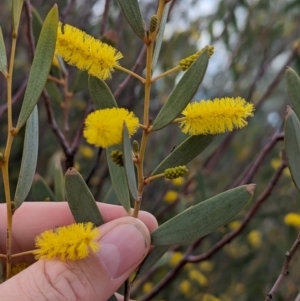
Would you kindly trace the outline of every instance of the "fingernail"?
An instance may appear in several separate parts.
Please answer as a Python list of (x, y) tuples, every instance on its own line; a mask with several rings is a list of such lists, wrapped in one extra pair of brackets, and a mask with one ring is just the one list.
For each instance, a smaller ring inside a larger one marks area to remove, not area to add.
[(114, 279), (119, 277), (132, 268), (144, 258), (148, 250), (148, 243), (146, 237), (146, 235), (140, 225), (132, 223), (133, 224), (123, 224), (118, 226), (113, 229), (100, 240), (100, 249), (97, 255), (111, 277)]

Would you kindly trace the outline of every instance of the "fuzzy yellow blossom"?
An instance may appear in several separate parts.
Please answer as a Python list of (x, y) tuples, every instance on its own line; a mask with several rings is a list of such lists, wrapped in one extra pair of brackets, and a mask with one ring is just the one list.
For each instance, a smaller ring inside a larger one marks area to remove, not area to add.
[(184, 178), (180, 177), (179, 178), (173, 179), (171, 180), (173, 185), (176, 186), (182, 186), (184, 183)]
[(214, 265), (211, 261), (207, 260), (199, 263), (199, 267), (202, 271), (207, 272), (211, 272), (213, 269)]
[(174, 252), (169, 262), (171, 266), (175, 266), (183, 257), (183, 253), (181, 252)]
[(203, 301), (220, 301), (222, 300), (218, 298), (213, 295), (209, 294), (204, 294), (202, 300)]
[(178, 120), (183, 133), (187, 133), (191, 135), (210, 134), (216, 134), (231, 131), (236, 128), (242, 128), (247, 125), (246, 118), (253, 116), (254, 107), (253, 104), (246, 102), (242, 97), (232, 98), (227, 97), (219, 99), (217, 98), (212, 101), (210, 100), (202, 100), (199, 102), (194, 102), (189, 104), (182, 113), (186, 117), (179, 118)]
[(182, 281), (179, 285), (179, 289), (182, 294), (186, 296), (189, 296), (191, 292), (191, 283), (187, 280)]
[(83, 133), (88, 143), (104, 148), (121, 143), (122, 137), (123, 123), (125, 122), (128, 129), (129, 135), (132, 136), (137, 130), (139, 125), (139, 121), (133, 112), (129, 112), (127, 109), (121, 108), (109, 108), (95, 111), (88, 115), (85, 121), (85, 127)]
[(247, 236), (247, 238), (252, 247), (257, 248), (259, 248), (261, 246), (262, 242), (262, 236), (260, 232), (256, 230), (252, 230), (252, 232), (251, 230)]
[(202, 286), (206, 286), (208, 285), (208, 281), (206, 277), (199, 271), (195, 269), (194, 269), (190, 271), (189, 272), (189, 277), (191, 280), (195, 280), (197, 282)]
[(163, 200), (167, 203), (172, 203), (178, 199), (178, 192), (177, 192), (173, 190), (168, 190), (170, 191), (167, 191), (163, 198)]
[(230, 230), (233, 230), (231, 231), (238, 229), (240, 227), (241, 223), (241, 222), (237, 220), (233, 220), (235, 221), (230, 222), (228, 226), (229, 226)]
[(22, 263), (18, 263), (12, 266), (11, 271), (11, 277), (14, 276), (19, 273), (26, 269), (30, 264), (26, 262), (20, 262)]
[(94, 152), (92, 148), (88, 146), (82, 146), (79, 151), (80, 151), (80, 154), (84, 157), (88, 159), (92, 158), (94, 156)]
[(300, 214), (296, 213), (290, 213), (286, 215), (285, 215), (284, 219), (284, 223), (287, 225), (297, 228), (299, 228), (300, 226)]
[(143, 289), (142, 287), (144, 293), (148, 293), (152, 290), (154, 286), (152, 282), (146, 282), (145, 284), (144, 282)]
[(76, 67), (81, 70), (86, 71), (90, 74), (103, 80), (110, 78), (114, 67), (119, 66), (118, 60), (123, 57), (121, 53), (111, 46), (100, 41), (77, 28), (67, 24), (59, 23), (58, 28), (55, 52), (63, 58), (67, 63)]
[(73, 224), (68, 226), (60, 227), (56, 229), (46, 231), (37, 236), (35, 242), (37, 248), (34, 252), (36, 259), (48, 259), (57, 258), (63, 261), (70, 260), (74, 261), (82, 259), (87, 257), (91, 251), (93, 254), (99, 250), (99, 243), (94, 241), (99, 237), (100, 233), (99, 229), (95, 228), (93, 224), (90, 222), (88, 223), (83, 223)]

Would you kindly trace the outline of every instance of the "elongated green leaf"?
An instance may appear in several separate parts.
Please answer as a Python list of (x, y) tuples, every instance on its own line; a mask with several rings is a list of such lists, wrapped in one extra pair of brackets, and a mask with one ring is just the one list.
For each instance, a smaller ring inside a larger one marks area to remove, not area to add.
[(51, 103), (56, 103), (54, 104), (61, 105), (63, 102), (62, 95), (59, 89), (56, 84), (52, 81), (51, 80), (47, 80), (45, 86), (45, 88), (47, 92), (48, 93), (51, 100)]
[(5, 75), (7, 75), (7, 60), (5, 44), (4, 42), (2, 30), (1, 25), (0, 27), (0, 72), (4, 74)]
[(292, 178), (297, 189), (300, 191), (300, 124), (299, 120), (293, 110), (288, 106), (287, 113), (285, 119), (285, 147), (290, 170)]
[(12, 3), (12, 9), (13, 15), (12, 13), (13, 19), (13, 29), (15, 34), (17, 34), (20, 19), (23, 5), (24, 1), (25, 0), (13, 0)]
[(71, 85), (70, 90), (71, 91), (74, 93), (78, 93), (78, 92), (83, 90), (86, 89), (86, 88), (88, 84), (88, 77), (89, 77), (86, 71), (77, 71), (76, 76)]
[(118, 199), (127, 212), (129, 212), (131, 208), (130, 199), (128, 188), (127, 184), (125, 171), (124, 167), (119, 166), (115, 163), (112, 160), (110, 156), (111, 152), (115, 150), (119, 150), (122, 151), (122, 145), (115, 145), (108, 148), (107, 148), (106, 152), (107, 156), (107, 160), (112, 183)]
[(125, 172), (128, 186), (130, 193), (134, 200), (138, 200), (137, 185), (136, 180), (135, 169), (134, 164), (132, 158), (132, 152), (129, 135), (127, 127), (125, 122), (124, 121), (123, 128), (123, 155)]
[(209, 56), (207, 47), (206, 49), (198, 58), (189, 68), (184, 74), (180, 81), (175, 87), (168, 99), (158, 114), (153, 124), (153, 130), (155, 131), (160, 129), (164, 127), (173, 121), (184, 109), (190, 101), (196, 92), (204, 76), (208, 64)]
[(118, 107), (115, 99), (111, 91), (105, 82), (95, 77), (91, 76), (89, 76), (89, 88), (92, 99), (94, 103), (95, 109), (101, 109)]
[(32, 186), (32, 190), (33, 200), (36, 201), (56, 201), (55, 195), (54, 194), (46, 182), (39, 174), (35, 174)]
[(35, 41), (36, 42), (37, 42), (42, 28), (43, 22), (43, 21), (38, 11), (37, 11), (33, 6), (31, 10), (32, 16), (32, 24), (33, 34)]
[(165, 27), (167, 20), (168, 15), (171, 3), (172, 2), (168, 2), (165, 6), (164, 10), (160, 24), (160, 26), (157, 37), (155, 45), (155, 47), (152, 62), (152, 70), (154, 70), (155, 66), (156, 66), (160, 51), (163, 39)]
[(65, 201), (65, 196), (64, 181), (64, 177), (62, 168), (61, 164), (60, 155), (59, 153), (55, 155), (54, 160), (54, 190), (56, 198), (59, 201)]
[(135, 33), (142, 39), (144, 38), (145, 34), (144, 24), (143, 21), (139, 7), (138, 1), (136, 0), (129, 0), (131, 1), (125, 0), (118, 0), (120, 6), (127, 20), (127, 21)]
[(75, 220), (78, 223), (92, 222), (96, 226), (101, 226), (104, 222), (93, 196), (81, 175), (77, 172), (75, 168), (69, 168), (65, 175), (65, 188), (66, 198), (68, 202), (70, 209)]
[(16, 128), (16, 132), (24, 125), (27, 119), (31, 113), (38, 100), (46, 82), (47, 78), (51, 65), (54, 53), (56, 40), (58, 21), (58, 14), (57, 5), (55, 5), (48, 14), (43, 25), (37, 45), (32, 65), (29, 76), (27, 87), (21, 109)]
[(31, 188), (36, 169), (37, 158), (38, 154), (38, 142), (39, 138), (38, 123), (38, 111), (36, 105), (27, 121), (26, 125), (24, 142), (22, 159), (20, 171), (16, 189), (14, 198), (17, 208), (20, 207), (23, 202), (27, 196)]
[(181, 165), (185, 165), (193, 159), (198, 155), (212, 142), (213, 136), (211, 135), (200, 135), (198, 136), (191, 136), (184, 141), (169, 154), (152, 173), (151, 175), (157, 175), (155, 174), (163, 173), (165, 169)]
[[(130, 209), (130, 198), (126, 178), (125, 169), (115, 164), (110, 157), (110, 153), (114, 150), (122, 150), (122, 145), (116, 145), (108, 148), (106, 152), (110, 176), (112, 183), (114, 189), (116, 193), (118, 200), (128, 213)], [(101, 109), (118, 107), (115, 99), (109, 88), (105, 82), (95, 77), (89, 76), (89, 87), (90, 93), (94, 103), (95, 109)]]
[(204, 236), (210, 233), (219, 227), (229, 222), (246, 204), (252, 196), (255, 188), (255, 184), (249, 184), (232, 189), (211, 198), (187, 209), (178, 215), (164, 223), (151, 233), (151, 244), (156, 245), (167, 245), (188, 243), (196, 239)]
[(292, 106), (293, 111), (294, 111), (300, 121), (300, 79), (299, 77), (294, 70), (288, 67), (286, 71), (285, 77), (286, 79), (287, 89), (291, 100)]
[(169, 245), (156, 245), (153, 250), (149, 253), (141, 264), (136, 275), (134, 279), (134, 281), (138, 279), (147, 272), (148, 272), (151, 267), (156, 264), (161, 257), (167, 252), (170, 247)]

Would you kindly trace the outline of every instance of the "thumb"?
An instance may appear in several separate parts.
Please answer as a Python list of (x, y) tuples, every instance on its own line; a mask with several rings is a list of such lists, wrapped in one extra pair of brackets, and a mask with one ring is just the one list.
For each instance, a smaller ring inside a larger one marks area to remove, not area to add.
[(48, 301), (77, 301), (81, 300), (88, 301), (106, 301), (124, 282), (137, 267), (148, 253), (150, 246), (150, 235), (148, 229), (140, 220), (130, 217), (124, 217), (100, 226), (101, 236), (99, 241), (100, 245), (100, 250), (96, 253), (82, 260), (63, 262), (59, 260), (40, 260), (7, 281), (0, 285), (0, 295), (2, 301), (15, 300), (20, 300), (27, 301), (31, 300)]

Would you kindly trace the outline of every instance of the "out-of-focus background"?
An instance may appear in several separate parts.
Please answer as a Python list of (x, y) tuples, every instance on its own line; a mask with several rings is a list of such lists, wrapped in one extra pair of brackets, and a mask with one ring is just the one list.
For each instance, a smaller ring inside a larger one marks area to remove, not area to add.
[[(247, 127), (232, 134), (219, 134), (205, 151), (188, 165), (190, 173), (181, 180), (172, 181), (158, 180), (146, 188), (142, 208), (153, 213), (161, 223), (190, 206), (238, 185), (252, 182), (257, 184), (255, 196), (242, 212), (230, 223), (203, 239), (194, 254), (200, 254), (207, 251), (224, 236), (237, 228), (258, 198), (268, 186), (275, 171), (281, 163), (283, 140), (274, 136), (282, 133), (286, 107), (289, 103), (284, 76), (286, 65), (291, 67), (300, 74), (300, 48), (299, 44), (300, 24), (300, 0), (210, 0), (186, 1), (172, 0), (162, 48), (155, 71), (156, 75), (177, 65), (180, 59), (190, 55), (207, 45), (213, 45), (215, 50), (203, 81), (193, 99), (197, 100), (228, 96), (240, 96), (255, 104), (256, 110)], [(287, 167), (269, 196), (261, 206), (241, 234), (207, 260), (197, 263), (189, 263), (177, 273), (176, 277), (153, 300), (167, 300), (242, 301), (263, 300), (280, 273), (286, 251), (290, 248), (297, 236), (300, 226), (300, 200), (298, 191), (294, 187)], [(87, 181), (97, 201), (116, 203), (117, 199), (111, 186), (104, 152), (89, 145), (81, 138), (80, 129), (87, 111), (91, 109), (91, 102), (87, 87), (87, 74), (69, 66), (69, 89), (75, 93), (68, 103), (69, 130), (66, 125), (64, 93), (59, 86), (50, 96), (51, 104), (57, 123), (70, 145), (77, 136), (80, 142), (74, 152), (74, 165)], [(116, 0), (57, 1), (61, 21), (75, 26), (115, 46), (125, 56), (119, 63), (129, 69), (135, 67), (136, 73), (143, 74), (144, 66), (143, 44), (133, 32), (123, 16)], [(42, 99), (39, 103), (40, 133), (40, 144), (37, 173), (53, 188), (53, 162), (62, 149), (48, 122), (44, 103)], [(14, 99), (13, 113), (17, 119), (32, 58), (29, 49), (27, 18), (23, 10), (18, 40), (13, 83)], [(175, 146), (180, 144), (185, 138), (176, 125), (172, 125), (151, 136), (146, 155), (145, 174), (149, 174)], [(143, 88), (137, 80), (132, 78), (123, 85), (126, 74), (116, 71), (107, 83), (116, 96), (119, 106), (133, 110), (138, 116), (142, 116)], [(179, 246), (167, 253), (151, 276), (134, 291), (133, 297), (137, 299), (152, 289), (178, 262), (188, 246)], [(171, 74), (152, 85), (150, 115), (153, 119), (181, 76), (181, 72)], [(295, 300), (300, 290), (300, 258), (296, 255), (291, 262), (290, 274), (273, 300)], [(22, 155), (23, 131), (15, 138), (10, 164), (12, 193), (15, 188)], [(8, 53), (10, 51), (11, 15), (11, 1), (0, 1), (0, 21)], [(6, 138), (6, 89), (4, 77), (0, 77), (0, 151), (4, 150)], [(56, 1), (44, 1), (32, 0), (31, 4), (36, 10), (33, 14), (33, 28), (36, 38), (39, 30), (38, 15), (43, 19)], [(157, 0), (140, 0), (140, 4), (143, 18), (148, 26), (150, 18), (156, 12)], [(27, 200), (43, 201), (32, 190)], [(3, 186), (0, 180), (0, 202), (4, 202)], [(258, 168), (249, 177), (245, 177), (253, 165)]]

